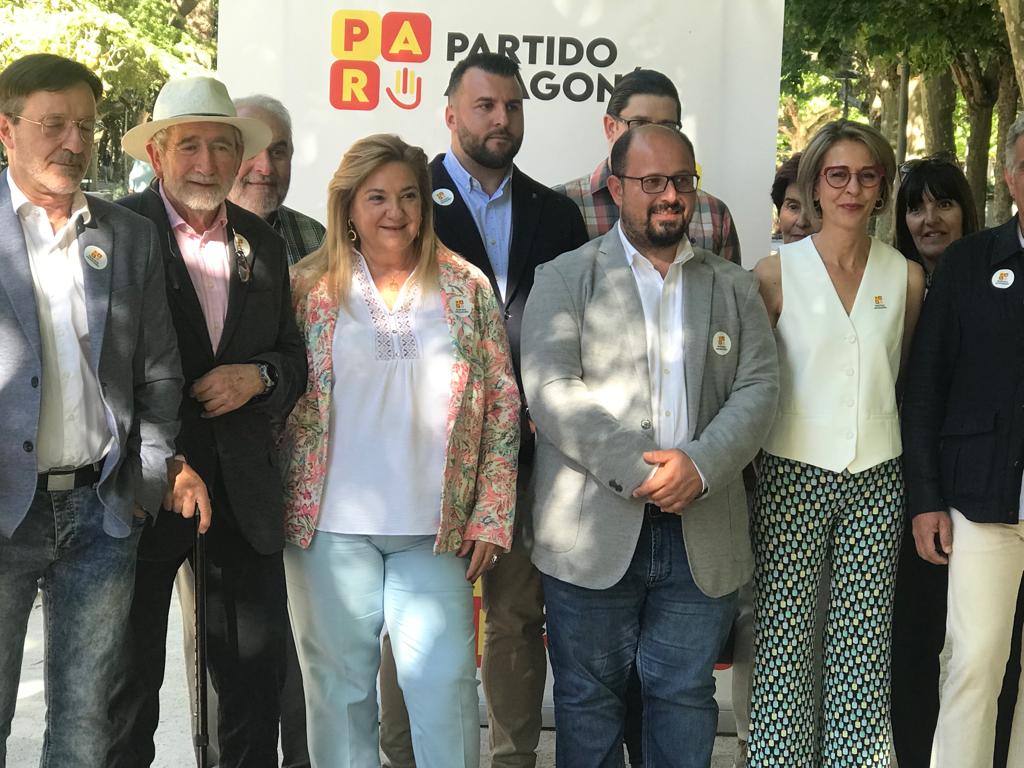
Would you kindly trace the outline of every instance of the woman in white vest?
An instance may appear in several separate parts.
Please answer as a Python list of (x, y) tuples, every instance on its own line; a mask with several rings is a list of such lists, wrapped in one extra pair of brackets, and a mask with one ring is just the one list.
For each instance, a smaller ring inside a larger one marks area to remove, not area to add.
[[(755, 268), (776, 334), (780, 360), (780, 396), (778, 412), (764, 449), (752, 523), (757, 597), (755, 653), (750, 745), (751, 768), (869, 767), (889, 765), (889, 659), (894, 577), (903, 520), (902, 448), (895, 387), (923, 299), (925, 281), (922, 267), (868, 234), (869, 219), (887, 208), (897, 167), (892, 149), (880, 133), (867, 125), (839, 120), (820, 130), (803, 154), (797, 179), (801, 197), (811, 201), (822, 226), (816, 235), (783, 247)], [(816, 716), (812, 690), (812, 640), (819, 576), (826, 555), (831, 555), (832, 571), (824, 644), (822, 712)]]

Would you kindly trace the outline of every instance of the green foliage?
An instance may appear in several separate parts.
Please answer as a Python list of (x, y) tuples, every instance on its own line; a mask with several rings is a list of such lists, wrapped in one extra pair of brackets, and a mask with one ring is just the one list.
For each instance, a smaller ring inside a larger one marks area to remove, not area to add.
[(107, 130), (100, 137), (98, 160), (102, 175), (119, 180), (123, 174), (120, 149), (120, 136), (145, 116), (162, 84), (169, 78), (193, 74), (211, 68), (215, 53), (215, 39), (201, 39), (187, 31), (185, 24), (173, 25), (178, 8), (169, 0), (4, 0), (0, 7), (0, 27), (5, 31), (0, 40), (0, 70), (14, 60), (30, 53), (49, 52), (77, 60), (95, 72), (104, 83), (104, 98), (99, 107), (99, 116)]

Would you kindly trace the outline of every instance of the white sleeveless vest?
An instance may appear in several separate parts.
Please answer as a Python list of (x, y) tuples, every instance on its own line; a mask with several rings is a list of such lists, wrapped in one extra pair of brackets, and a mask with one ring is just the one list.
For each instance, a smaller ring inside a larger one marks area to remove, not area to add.
[(783, 307), (775, 332), (780, 364), (780, 392), (778, 412), (764, 448), (770, 453), (838, 472), (859, 472), (902, 454), (902, 447), (895, 392), (904, 329), (907, 276), (907, 260), (897, 251), (872, 237), (868, 260), (851, 313), (848, 317), (810, 236), (780, 248)]

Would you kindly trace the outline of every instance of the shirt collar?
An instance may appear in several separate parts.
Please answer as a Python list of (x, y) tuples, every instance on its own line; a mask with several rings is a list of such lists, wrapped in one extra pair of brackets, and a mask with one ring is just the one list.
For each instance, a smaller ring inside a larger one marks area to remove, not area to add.
[[(10, 191), (12, 207), (16, 215), (23, 219), (31, 208), (41, 208), (30, 201), (14, 180), (9, 168), (6, 175)], [(83, 224), (91, 222), (91, 214), (86, 196), (80, 190), (76, 190), (72, 200), (70, 213), (68, 221), (73, 222), (80, 218)]]
[[(187, 232), (200, 236), (184, 219), (174, 207), (165, 194), (162, 183), (158, 183), (157, 188), (165, 209), (171, 228), (175, 230), (182, 229)], [(227, 222), (226, 205), (222, 202), (210, 230), (214, 230), (225, 226)]]
[[(631, 268), (635, 268), (638, 258), (649, 264), (650, 263), (633, 245), (628, 239), (622, 228), (620, 219), (616, 226), (625, 254), (627, 263)], [(672, 265), (680, 264), (684, 264), (695, 256), (691, 243), (688, 238), (684, 236), (679, 242)]]
[(608, 178), (611, 174), (609, 164), (607, 158), (600, 163), (591, 176), (590, 182), (592, 194), (599, 191), (607, 189)]
[[(486, 194), (479, 182), (464, 168), (453, 151), (449, 149), (442, 162), (452, 179), (461, 188)], [(490, 199), (497, 199), (503, 195), (512, 175), (512, 166), (507, 173)]]

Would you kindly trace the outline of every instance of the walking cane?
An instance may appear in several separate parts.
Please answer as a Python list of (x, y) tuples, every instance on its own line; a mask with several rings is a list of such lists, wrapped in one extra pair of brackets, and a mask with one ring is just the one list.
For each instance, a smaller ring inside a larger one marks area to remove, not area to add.
[(199, 531), (200, 514), (197, 508), (195, 515), (195, 527), (193, 557), (195, 620), (195, 679), (194, 726), (193, 738), (196, 758), (198, 768), (206, 768), (206, 762), (209, 739), (207, 720), (207, 672), (206, 619), (206, 543), (205, 538)]

